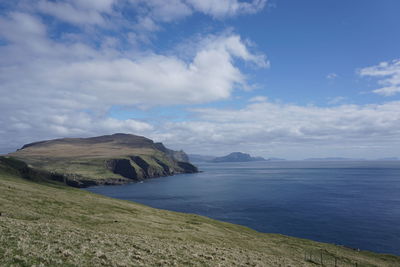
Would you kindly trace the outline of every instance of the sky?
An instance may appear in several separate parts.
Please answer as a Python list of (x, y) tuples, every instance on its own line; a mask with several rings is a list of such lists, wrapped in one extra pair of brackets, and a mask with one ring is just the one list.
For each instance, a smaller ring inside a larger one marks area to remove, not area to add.
[(369, 158), (400, 157), (400, 7), (399, 0), (113, 0), (0, 0), (0, 153), (9, 153), (29, 142), (64, 137), (88, 137), (122, 132), (146, 136), (173, 149), (182, 149), (188, 153), (220, 156), (237, 150), (258, 156), (297, 159), (316, 157), (338, 157)]

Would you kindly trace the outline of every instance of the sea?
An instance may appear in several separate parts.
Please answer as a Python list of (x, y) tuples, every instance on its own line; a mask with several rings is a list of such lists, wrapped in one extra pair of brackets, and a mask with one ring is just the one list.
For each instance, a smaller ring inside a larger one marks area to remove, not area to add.
[(129, 200), (157, 208), (201, 215), (227, 222), (243, 225), (264, 233), (276, 233), (340, 245), (356, 249), (400, 255), (400, 161), (276, 161), (232, 163), (195, 163), (202, 172), (194, 174), (183, 174), (146, 180), (142, 182), (121, 185), (89, 187), (88, 191), (119, 199)]

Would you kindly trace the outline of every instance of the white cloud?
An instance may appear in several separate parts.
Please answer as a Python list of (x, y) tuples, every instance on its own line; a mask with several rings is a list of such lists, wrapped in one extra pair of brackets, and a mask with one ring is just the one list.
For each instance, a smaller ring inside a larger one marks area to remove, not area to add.
[(265, 7), (267, 0), (253, 0), (249, 2), (248, 1), (228, 0), (217, 0), (219, 1), (211, 0), (185, 0), (190, 4), (198, 11), (211, 15), (211, 16), (221, 18), (221, 17), (234, 16), (240, 14), (248, 14), (255, 13), (261, 10)]
[(117, 132), (121, 132), (147, 135), (154, 130), (153, 126), (146, 122), (131, 119), (123, 120), (119, 120), (102, 116), (94, 116), (89, 113), (69, 110), (64, 107), (60, 110), (55, 106), (47, 106), (40, 109), (37, 107), (15, 110), (3, 111), (0, 119), (0, 123), (4, 132), (0, 141), (0, 152), (10, 152), (20, 147), (24, 144), (40, 140), (65, 137), (69, 136), (82, 137), (95, 136), (101, 134), (111, 134)]
[(245, 14), (252, 14), (260, 11), (265, 7), (267, 0), (254, 0), (250, 1), (230, 0), (217, 0), (219, 1), (211, 0), (131, 0), (131, 3), (141, 7), (141, 14), (152, 17), (154, 19), (160, 21), (170, 21), (183, 18), (190, 15), (194, 12), (199, 12), (217, 18), (222, 18)]
[[(39, 2), (37, 7), (39, 11), (45, 14), (53, 16), (60, 20), (70, 23), (75, 24), (104, 24), (105, 22), (101, 13), (104, 7), (100, 5), (101, 6), (96, 6), (93, 1), (90, 6), (87, 1), (85, 6), (80, 4), (86, 1), (73, 1), (73, 3), (65, 2), (56, 2), (43, 0)], [(101, 1), (98, 2), (101, 3)]]
[[(246, 87), (246, 81), (244, 76), (234, 64), (234, 58), (239, 58), (247, 61), (264, 62), (249, 52), (238, 36), (223, 36), (211, 41), (194, 55), (192, 59), (188, 62), (174, 56), (166, 56), (158, 54), (151, 54), (134, 58), (125, 57), (116, 51), (101, 51), (94, 50), (82, 44), (64, 45), (39, 38), (38, 45), (43, 46), (41, 50), (50, 52), (42, 54), (19, 44), (0, 48), (0, 53), (4, 55), (8, 65), (0, 65), (1, 73), (2, 90), (12, 90), (16, 96), (37, 93), (50, 97), (62, 96), (66, 100), (79, 102), (81, 106), (88, 108), (99, 105), (94, 103), (100, 103), (105, 106), (116, 105), (144, 105), (148, 106), (180, 104), (201, 103), (227, 98), (235, 88)], [(11, 49), (16, 54), (23, 54), (25, 59), (32, 58), (32, 61), (27, 61), (17, 66), (12, 57), (7, 57), (6, 52)], [(23, 78), (19, 77), (21, 72), (25, 74)], [(105, 56), (108, 52), (111, 56)]]
[[(122, 132), (149, 133), (153, 128), (149, 123), (132, 120), (121, 121), (108, 118), (106, 113), (112, 105), (144, 107), (202, 103), (229, 98), (235, 89), (247, 87), (246, 78), (235, 64), (237, 59), (254, 63), (261, 66), (267, 66), (264, 56), (251, 53), (246, 44), (239, 36), (232, 33), (228, 34), (204, 36), (202, 45), (197, 48), (189, 59), (183, 59), (177, 56), (152, 53), (126, 53), (114, 48), (116, 40), (112, 38), (105, 40), (100, 48), (94, 48), (74, 38), (65, 43), (50, 38), (48, 30), (39, 16), (19, 12), (15, 12), (0, 19), (0, 37), (6, 41), (5, 45), (0, 46), (0, 92), (2, 96), (0, 100), (0, 124), (3, 130), (10, 134), (2, 138), (2, 147), (9, 147), (16, 142), (21, 143), (50, 137), (88, 135), (92, 135), (118, 131)], [(29, 131), (29, 141), (25, 131)]]
[(184, 1), (180, 0), (137, 0), (136, 2), (141, 5), (147, 6), (147, 10), (141, 14), (147, 16), (151, 17), (157, 21), (169, 22), (175, 20), (183, 18), (192, 14), (193, 12), (192, 8), (189, 7)]
[(251, 98), (250, 97), (249, 102), (265, 102), (269, 99), (267, 97), (263, 96), (256, 96)]
[(336, 73), (329, 73), (326, 77), (327, 79), (332, 80), (336, 79), (338, 76)]
[(342, 96), (336, 96), (338, 97), (329, 98), (328, 103), (329, 104), (334, 105), (344, 102), (347, 98)]
[(118, 1), (116, 0), (84, 0), (86, 1), (78, 0), (72, 0), (73, 3), (77, 6), (85, 9), (89, 9), (106, 12), (108, 13), (111, 12), (112, 8), (112, 6)]
[(378, 78), (378, 84), (382, 85), (383, 87), (373, 90), (374, 93), (379, 94), (385, 96), (392, 96), (400, 92), (400, 59), (389, 62), (383, 62), (375, 66), (371, 66), (360, 70), (359, 73), (362, 76), (366, 76)]
[(137, 30), (142, 31), (146, 31), (151, 32), (159, 30), (159, 28), (160, 28), (152, 18), (148, 17), (142, 17), (138, 19), (137, 23), (134, 28)]
[[(135, 28), (151, 32), (160, 29), (159, 22), (172, 22), (189, 16), (196, 12), (202, 13), (217, 18), (222, 18), (234, 16), (242, 14), (250, 14), (255, 13), (261, 10), (265, 7), (267, 0), (254, 0), (250, 2), (246, 1), (232, 0), (220, 0), (216, 1), (212, 0), (88, 0), (84, 1), (78, 0), (66, 0), (60, 1), (40, 0), (32, 3), (24, 0), (17, 1), (25, 4), (26, 9), (36, 10), (40, 12), (54, 17), (65, 22), (78, 25), (94, 25), (106, 27), (113, 27), (109, 24), (117, 23), (117, 27), (123, 26), (128, 27), (132, 26), (132, 19), (136, 19), (136, 23)], [(113, 17), (113, 20), (108, 19), (109, 16)], [(122, 13), (121, 10), (127, 10)]]
[(389, 102), (384, 104), (366, 105), (344, 105), (332, 107), (300, 106), (264, 102), (252, 103), (241, 109), (225, 109), (209, 108), (192, 110), (195, 116), (191, 121), (172, 123), (166, 124), (159, 134), (153, 136), (175, 147), (184, 147), (193, 152), (208, 154), (222, 154), (238, 150), (247, 151), (266, 156), (280, 156), (294, 158), (301, 158), (311, 156), (331, 156), (376, 157), (383, 156), (387, 153), (397, 154), (400, 147), (400, 102)]
[(263, 67), (269, 67), (269, 63), (266, 59), (264, 54), (255, 54), (250, 52), (245, 42), (241, 39), (239, 35), (229, 34), (230, 35), (214, 36), (210, 36), (204, 44), (201, 42), (199, 42), (213, 50), (220, 51), (220, 52), (225, 51), (233, 55), (246, 61), (252, 62), (258, 66)]
[[(144, 32), (151, 33), (161, 29), (160, 23), (171, 22), (179, 20), (189, 16), (195, 13), (201, 13), (216, 18), (221, 19), (238, 15), (255, 13), (260, 11), (265, 7), (267, 0), (254, 0), (250, 2), (246, 1), (232, 0), (220, 0), (216, 1), (212, 0), (130, 0), (129, 2), (134, 8), (136, 13), (136, 23), (133, 27)], [(124, 2), (120, 0), (115, 0), (116, 6), (123, 5)]]
[(29, 42), (32, 40), (37, 42), (38, 38), (43, 38), (46, 34), (46, 27), (41, 23), (39, 19), (31, 15), (19, 12), (11, 12), (8, 19), (2, 18), (0, 16), (0, 35), (4, 38), (12, 42), (19, 43), (25, 43)]

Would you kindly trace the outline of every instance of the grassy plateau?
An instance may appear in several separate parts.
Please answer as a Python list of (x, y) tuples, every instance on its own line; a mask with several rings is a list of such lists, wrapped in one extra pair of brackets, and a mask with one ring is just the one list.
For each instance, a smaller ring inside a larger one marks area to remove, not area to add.
[(77, 187), (85, 187), (98, 184), (119, 184), (151, 178), (172, 175), (180, 173), (188, 173), (197, 172), (197, 168), (188, 162), (187, 155), (182, 151), (174, 151), (167, 148), (161, 143), (155, 143), (151, 140), (145, 137), (128, 134), (115, 134), (89, 138), (67, 138), (43, 141), (26, 145), (21, 149), (8, 155), (21, 160), (37, 170), (45, 171), (55, 180), (62, 180), (69, 185)]

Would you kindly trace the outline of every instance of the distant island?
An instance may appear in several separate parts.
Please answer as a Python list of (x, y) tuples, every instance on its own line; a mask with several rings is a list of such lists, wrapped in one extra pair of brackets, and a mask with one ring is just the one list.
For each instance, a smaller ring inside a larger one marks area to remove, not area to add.
[(248, 154), (240, 152), (234, 152), (225, 156), (219, 157), (217, 157), (211, 160), (211, 162), (215, 163), (230, 162), (242, 162), (261, 161), (266, 161), (266, 159), (262, 157), (253, 157)]
[(323, 158), (309, 158), (302, 160), (305, 161), (396, 161), (400, 160), (398, 157), (387, 157), (374, 159), (358, 158), (354, 158), (336, 157), (327, 157)]
[(306, 161), (364, 161), (367, 159), (359, 158), (353, 158), (335, 157), (326, 157), (324, 158), (308, 158), (303, 160)]
[(286, 159), (282, 158), (270, 157), (272, 158), (268, 158), (267, 161), (286, 161)]
[(212, 162), (216, 163), (221, 162), (241, 162), (260, 161), (286, 161), (286, 159), (274, 157), (271, 157), (266, 159), (262, 157), (253, 157), (248, 154), (239, 152), (235, 152), (222, 157), (218, 157), (209, 155), (191, 154), (188, 155), (189, 160), (192, 162)]
[(9, 162), (12, 157), (25, 163), (21, 168), (28, 178), (39, 176), (51, 180), (56, 180), (75, 187), (84, 187), (105, 184), (120, 184), (152, 178), (184, 173), (193, 173), (198, 172), (197, 167), (190, 163), (188, 157), (185, 152), (168, 149), (161, 143), (157, 143), (145, 137), (130, 134), (116, 133), (117, 134), (86, 138), (66, 138), (42, 141), (27, 144), (15, 152), (1, 158), (0, 160)]

